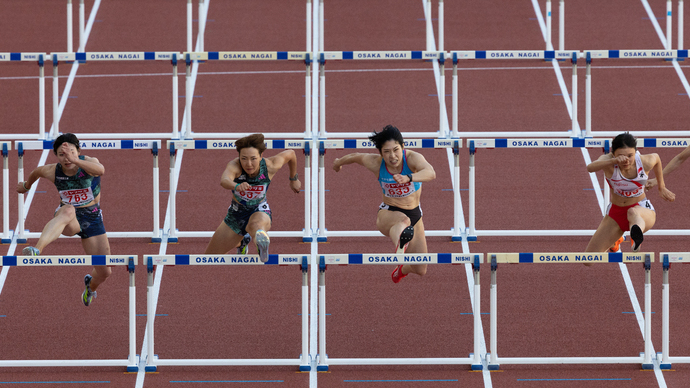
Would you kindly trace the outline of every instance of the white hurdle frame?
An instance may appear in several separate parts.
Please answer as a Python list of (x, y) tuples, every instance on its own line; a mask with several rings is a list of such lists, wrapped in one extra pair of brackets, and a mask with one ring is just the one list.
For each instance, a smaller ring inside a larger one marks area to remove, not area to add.
[[(311, 371), (311, 362), (308, 345), (309, 335), (308, 325), (309, 317), (309, 287), (308, 274), (310, 254), (280, 255), (270, 254), (267, 263), (261, 262), (258, 255), (209, 255), (143, 255), (147, 266), (147, 345), (148, 354), (145, 367), (145, 372), (153, 372), (157, 370), (157, 366), (219, 366), (278, 365), (282, 366), (291, 365), (299, 366), (299, 371)], [(153, 268), (159, 265), (168, 265), (185, 266), (196, 265), (207, 266), (228, 265), (232, 266), (261, 265), (300, 265), (302, 270), (302, 289), (301, 324), (302, 336), (300, 357), (292, 359), (160, 359), (154, 352), (154, 332), (155, 308)]]
[[(481, 329), (480, 306), (480, 266), (484, 259), (484, 253), (470, 253), (466, 254), (454, 253), (413, 253), (401, 254), (366, 253), (362, 254), (319, 254), (319, 305), (318, 309), (319, 319), (319, 349), (317, 367), (317, 371), (327, 371), (330, 365), (471, 365), (471, 370), (483, 370), (480, 350), (481, 340), (483, 333)], [(473, 326), (473, 352), (466, 358), (457, 357), (451, 358), (330, 358), (326, 350), (326, 294), (325, 274), (327, 265), (357, 265), (359, 264), (367, 265), (416, 264), (472, 264), (474, 275)]]
[[(554, 47), (552, 43), (552, 0), (547, 0), (546, 5), (546, 16), (545, 20), (547, 37), (546, 38), (546, 50), (552, 50)], [(565, 0), (559, 0), (559, 24), (558, 33), (559, 41), (558, 50), (564, 50), (565, 15)]]
[[(215, 231), (178, 231), (176, 224), (176, 197), (175, 166), (177, 150), (235, 150), (235, 140), (168, 140), (167, 147), (170, 151), (170, 228), (168, 235), (168, 242), (176, 242), (179, 237), (211, 237)], [(300, 231), (276, 231), (272, 230), (268, 232), (269, 236), (282, 237), (302, 237), (303, 242), (311, 242), (310, 205), (311, 172), (310, 159), (311, 142), (307, 140), (279, 140), (265, 140), (266, 149), (279, 150), (293, 149), (294, 150), (301, 149), (305, 155), (305, 166), (303, 179), (305, 183), (305, 214), (304, 229)]]
[[(375, 145), (368, 139), (331, 139), (327, 140), (319, 140), (319, 188), (319, 220), (317, 241), (326, 242), (329, 236), (336, 237), (374, 237), (381, 236), (380, 231), (328, 231), (325, 225), (325, 151), (329, 149), (376, 149)], [(460, 208), (459, 181), (460, 177), (459, 158), (459, 151), (462, 146), (462, 139), (408, 139), (403, 141), (406, 149), (445, 149), (452, 148), (454, 153), (453, 186), (458, 189), (454, 191), (453, 228), (446, 230), (426, 230), (425, 235), (430, 236), (450, 236), (453, 241), (461, 241), (464, 233), (460, 228)]]
[[(535, 139), (529, 138), (517, 138), (507, 139), (467, 139), (468, 148), (470, 153), (469, 172), (469, 225), (467, 233), (467, 241), (476, 241), (478, 236), (590, 236), (594, 234), (595, 230), (500, 230), (476, 230), (476, 208), (475, 204), (476, 192), (476, 171), (475, 154), (477, 149), (497, 149), (512, 148), (537, 149), (582, 148), (602, 148), (607, 153), (610, 139), (577, 139), (539, 138)], [(637, 148), (684, 148), (690, 144), (690, 138), (670, 138), (666, 139), (644, 138), (638, 138)], [(670, 235), (674, 236), (685, 235), (690, 235), (690, 229), (653, 229), (645, 233), (649, 235)], [(604, 192), (605, 206), (608, 202), (608, 191)], [(604, 181), (603, 188), (607, 188), (608, 184)]]
[[(124, 237), (146, 237), (151, 238), (153, 242), (161, 242), (160, 217), (160, 199), (158, 154), (161, 144), (161, 140), (80, 140), (80, 149), (85, 150), (151, 150), (153, 158), (153, 225), (151, 231), (142, 232), (127, 232), (109, 231), (108, 235), (113, 238)], [(46, 140), (44, 141), (16, 141), (15, 146), (18, 152), (18, 182), (24, 182), (23, 156), (26, 150), (53, 150), (53, 141)], [(24, 227), (26, 216), (24, 209), (24, 193), (19, 193), (18, 198), (18, 221), (17, 242), (26, 242), (27, 238), (39, 238), (42, 232), (27, 232)], [(31, 190), (36, 191), (37, 185), (33, 185)]]
[(672, 369), (672, 363), (690, 363), (690, 356), (683, 356), (671, 357), (669, 348), (670, 340), (670, 292), (669, 271), (671, 262), (680, 264), (690, 262), (690, 252), (661, 252), (660, 256), (663, 266), (662, 303), (662, 353), (657, 355), (658, 360), (660, 357), (659, 364), (660, 369)]
[(0, 142), (0, 146), (2, 147), (3, 171), (2, 180), (3, 184), (2, 195), (3, 218), (2, 223), (3, 224), (1, 244), (11, 243), (9, 224), (9, 193), (10, 189), (9, 180), (9, 175), (8, 156), (12, 146), (11, 142)]
[(135, 278), (135, 268), (138, 263), (138, 255), (88, 255), (78, 256), (54, 255), (52, 256), (2, 256), (2, 266), (22, 266), (35, 267), (58, 266), (127, 266), (129, 277), (128, 339), (129, 353), (127, 359), (85, 360), (81, 359), (67, 360), (0, 360), (0, 367), (47, 367), (84, 366), (126, 366), (129, 373), (138, 371), (139, 358), (136, 352), (136, 301)]
[[(496, 370), (500, 368), (500, 364), (633, 364), (640, 363), (643, 369), (653, 369), (652, 357), (651, 326), (651, 264), (654, 260), (654, 253), (567, 253), (552, 252), (548, 253), (487, 253), (487, 260), (491, 265), (490, 312), (490, 349), (487, 355), (488, 370)], [(563, 263), (589, 263), (593, 264), (608, 263), (642, 263), (645, 267), (644, 326), (644, 352), (637, 357), (498, 357), (497, 352), (497, 283), (496, 274), (499, 263), (540, 263), (544, 264)]]

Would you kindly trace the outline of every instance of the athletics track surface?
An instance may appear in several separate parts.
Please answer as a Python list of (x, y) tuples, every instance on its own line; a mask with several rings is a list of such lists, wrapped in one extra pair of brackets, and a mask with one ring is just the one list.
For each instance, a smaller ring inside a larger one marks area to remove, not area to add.
[[(165, 358), (294, 358), (299, 351), (300, 272), (292, 267), (165, 268), (157, 308), (156, 353)], [(328, 268), (328, 352), (330, 357), (465, 357), (472, 348), (472, 311), (464, 266), (431, 266), (425, 278), (410, 277), (394, 286), (388, 266)], [(631, 356), (642, 350), (642, 338), (620, 268), (615, 264), (596, 266), (499, 266), (499, 356)], [(117, 270), (88, 310), (77, 301), (85, 268), (11, 268), (0, 294), (2, 359), (85, 358), (119, 358), (126, 354), (126, 271)], [(477, 155), (477, 229), (594, 229), (602, 217), (580, 149), (534, 150), (480, 150)], [(301, 132), (304, 127), (304, 66), (299, 62), (282, 63), (206, 63), (201, 66), (194, 93), (193, 124), (197, 139), (205, 132)], [(435, 131), (438, 127), (437, 99), (431, 62), (327, 62), (327, 130), (333, 138), (340, 132), (367, 132), (392, 122), (404, 131)], [(469, 372), (467, 366), (335, 366), (315, 378), (320, 386), (615, 387), (684, 386), (690, 377), (690, 367), (676, 363), (672, 372), (641, 371), (638, 365), (570, 366), (503, 365), (500, 372)], [(567, 131), (571, 121), (552, 64), (543, 62), (469, 62), (460, 64), (460, 131)], [(170, 65), (163, 63), (81, 64), (60, 122), (60, 130), (78, 133), (170, 132)], [(600, 61), (594, 63), (593, 127), (601, 131), (686, 129), (688, 95), (668, 61)], [(11, 368), (0, 370), (0, 382), (100, 382), (107, 386), (308, 386), (313, 377), (289, 367), (162, 367), (152, 375), (124, 374), (120, 367), (88, 368)], [(424, 50), (425, 44), (422, 0), (326, 3), (325, 50)], [(211, 0), (204, 44), (207, 50), (304, 50), (304, 5), (287, 6), (281, 1), (243, 2)], [(87, 51), (184, 51), (185, 2), (149, 1), (144, 2), (102, 1), (87, 43)], [(446, 50), (544, 49), (544, 42), (532, 2), (484, 0), (481, 7), (446, 2)], [(617, 0), (604, 2), (567, 2), (567, 49), (659, 49), (663, 46), (642, 3)], [(146, 230), (150, 224), (151, 158), (149, 151), (87, 152), (103, 161), (107, 171), (103, 179), (103, 209), (108, 231)], [(218, 186), (218, 176), (234, 153), (225, 151), (186, 151), (178, 185), (178, 229), (213, 231), (225, 212), (229, 196)], [(0, 16), (2, 52), (56, 52), (65, 50), (63, 2), (43, 1), (32, 6), (12, 1)], [(348, 165), (339, 175), (327, 169), (326, 225), (329, 230), (373, 230), (379, 198), (375, 178), (363, 169)], [(8, 64), (0, 72), (0, 112), (2, 133), (36, 133), (37, 113), (36, 66)], [(429, 252), (497, 252), (582, 251), (589, 237), (481, 237), (477, 243), (450, 243), (446, 237), (428, 237)], [(436, 167), (437, 179), (424, 185), (423, 204), (426, 230), (451, 228), (451, 180), (445, 150), (426, 150), (423, 155)], [(291, 194), (283, 171), (271, 187), (270, 202), (276, 216), (272, 230), (301, 230), (305, 193)], [(663, 203), (654, 192), (650, 196), (660, 216), (654, 228), (681, 229), (688, 227), (687, 165), (666, 180), (678, 197), (674, 204)], [(687, 268), (672, 267), (671, 355), (685, 355), (690, 341), (681, 323), (690, 319), (685, 278)], [(319, 253), (390, 252), (390, 244), (382, 237), (357, 239), (333, 238), (318, 247)], [(52, 185), (40, 182), (25, 228), (39, 232), (55, 207)], [(113, 254), (157, 254), (162, 247), (145, 239), (110, 239)], [(661, 266), (653, 264), (653, 344), (660, 351)], [(687, 237), (653, 237), (646, 239), (644, 251), (687, 251)], [(272, 253), (309, 253), (309, 246), (295, 238), (275, 238)], [(181, 238), (179, 244), (167, 244), (167, 253), (200, 253), (207, 238)], [(641, 265), (627, 265), (635, 294), (642, 304), (644, 272)], [(82, 253), (79, 241), (62, 239), (49, 247), (50, 254)], [(146, 272), (137, 268), (137, 313), (145, 314)], [(482, 313), (488, 313), (488, 264), (482, 268)], [(467, 190), (467, 148), (461, 150), (461, 189)], [(168, 188), (168, 156), (161, 153), (161, 190)], [(39, 163), (39, 152), (28, 152), (24, 159), (27, 173)], [(137, 318), (137, 350), (142, 347), (146, 317)], [(648, 1), (655, 16), (665, 15), (665, 0)], [(665, 164), (680, 149), (657, 149)], [(64, 88), (70, 65), (60, 66), (60, 89)], [(571, 64), (559, 64), (569, 90)], [(584, 107), (584, 70), (580, 70), (580, 107)], [(12, 155), (10, 181), (16, 182), (16, 152)], [(344, 151), (328, 151), (326, 167)], [(484, 337), (488, 344), (488, 315), (482, 315)], [(11, 205), (11, 224), (17, 223), (16, 205)], [(467, 215), (467, 191), (462, 192), (463, 208)], [(588, 151), (592, 160), (601, 155), (597, 149)], [(87, 18), (94, 2), (86, 0)], [(161, 226), (167, 211), (161, 205)], [(53, 116), (48, 102), (46, 117)]]

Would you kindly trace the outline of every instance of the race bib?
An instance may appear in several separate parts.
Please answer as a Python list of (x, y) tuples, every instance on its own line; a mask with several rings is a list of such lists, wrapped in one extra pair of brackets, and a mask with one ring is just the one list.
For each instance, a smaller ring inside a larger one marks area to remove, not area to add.
[(251, 186), (248, 190), (244, 191), (235, 191), (235, 195), (239, 198), (246, 201), (255, 200), (264, 197), (266, 193), (266, 185), (259, 185), (255, 186)]
[(59, 192), (62, 202), (68, 204), (75, 206), (79, 206), (87, 204), (93, 201), (94, 197), (92, 189), (89, 186), (88, 188), (76, 189), (64, 190)]
[(410, 195), (415, 191), (412, 182), (402, 183), (403, 184), (397, 183), (390, 183), (382, 182), (382, 186), (384, 191), (385, 196), (389, 197), (396, 198), (406, 197)]

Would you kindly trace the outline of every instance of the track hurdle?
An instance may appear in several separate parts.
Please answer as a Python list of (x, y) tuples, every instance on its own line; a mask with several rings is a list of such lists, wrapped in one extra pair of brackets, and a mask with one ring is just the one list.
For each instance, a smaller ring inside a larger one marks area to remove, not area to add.
[[(652, 359), (651, 326), (651, 264), (654, 260), (654, 253), (564, 253), (551, 252), (547, 253), (487, 253), (487, 260), (490, 260), (491, 268), (490, 309), (490, 352), (487, 356), (489, 370), (498, 370), (501, 364), (631, 364), (640, 363), (643, 369), (653, 369)], [(563, 263), (595, 264), (604, 263), (644, 263), (645, 269), (644, 347), (644, 353), (637, 357), (501, 357), (497, 355), (497, 270), (499, 263), (540, 263), (544, 264)]]
[[(306, 120), (304, 133), (290, 133), (264, 134), (268, 137), (276, 136), (286, 138), (311, 138), (311, 123), (309, 118), (311, 111), (311, 100), (310, 82), (312, 62), (310, 53), (299, 51), (258, 51), (244, 52), (222, 51), (216, 51), (212, 52), (186, 52), (182, 53), (184, 59), (186, 64), (186, 93), (185, 118), (186, 116), (185, 128), (180, 139), (193, 139), (192, 124), (192, 113), (191, 109), (192, 103), (192, 76), (191, 72), (192, 66), (192, 62), (209, 61), (304, 61), (306, 68), (305, 91), (305, 116)], [(209, 138), (223, 138), (227, 137), (227, 132), (221, 133), (204, 133), (203, 136)], [(234, 132), (235, 136), (241, 137), (246, 135), (245, 134)]]
[[(586, 123), (584, 137), (605, 136), (615, 137), (619, 132), (603, 131), (594, 132), (592, 126), (591, 120), (592, 86), (591, 64), (594, 59), (628, 59), (657, 60), (683, 60), (688, 58), (688, 50), (669, 50), (596, 50), (584, 51), (581, 55), (586, 58), (586, 89), (585, 93), (586, 105)], [(664, 130), (662, 131), (635, 131), (636, 136), (649, 136), (653, 137), (664, 136), (687, 136), (687, 131), (672, 131)]]
[[(330, 365), (471, 365), (472, 370), (482, 370), (483, 366), (480, 354), (480, 342), (483, 335), (481, 328), (480, 311), (480, 279), (479, 275), (480, 265), (484, 259), (484, 254), (433, 253), (384, 254), (377, 253), (368, 253), (364, 254), (329, 254), (319, 255), (319, 305), (318, 309), (319, 319), (319, 351), (317, 367), (317, 371), (327, 371)], [(328, 264), (333, 265), (355, 265), (359, 264), (370, 265), (429, 264), (472, 264), (474, 273), (473, 328), (473, 352), (466, 358), (457, 357), (453, 358), (330, 358), (326, 351), (326, 326), (325, 322), (326, 310), (326, 292), (325, 273)]]
[(97, 139), (129, 138), (136, 139), (144, 139), (175, 138), (179, 137), (177, 124), (178, 98), (177, 64), (182, 55), (177, 52), (78, 52), (76, 53), (50, 53), (49, 58), (53, 63), (53, 94), (52, 98), (53, 108), (53, 122), (52, 133), (45, 139), (53, 139), (57, 137), (59, 133), (59, 99), (58, 70), (60, 62), (68, 63), (73, 62), (85, 63), (94, 62), (139, 62), (162, 61), (170, 61), (173, 67), (172, 76), (172, 100), (173, 126), (171, 134), (159, 133), (125, 133), (111, 134), (95, 133), (91, 134), (83, 133), (80, 135), (86, 138)]
[[(150, 237), (153, 242), (161, 242), (161, 234), (159, 224), (159, 205), (160, 201), (159, 184), (158, 151), (161, 144), (161, 140), (110, 140), (106, 141), (98, 140), (80, 140), (80, 148), (83, 150), (151, 150), (153, 158), (153, 224), (152, 231), (130, 232), (108, 232), (108, 237)], [(53, 141), (45, 140), (43, 141), (16, 141), (15, 145), (18, 151), (18, 182), (23, 182), (24, 178), (23, 157), (26, 150), (53, 150)], [(27, 238), (36, 238), (40, 237), (41, 232), (31, 232), (25, 231), (24, 226), (26, 215), (24, 209), (24, 194), (18, 194), (19, 218), (17, 238), (17, 242), (25, 243)], [(37, 186), (33, 185), (31, 189), (35, 192)]]
[[(545, 132), (521, 133), (520, 136), (559, 137), (581, 137), (581, 133), (579, 125), (577, 121), (577, 93), (578, 89), (577, 76), (577, 63), (580, 53), (572, 50), (566, 51), (557, 51), (549, 50), (545, 51), (535, 50), (521, 50), (517, 51), (511, 50), (491, 51), (482, 50), (478, 51), (451, 51), (450, 56), (453, 61), (453, 78), (452, 82), (453, 94), (452, 121), (452, 137), (458, 137), (460, 133), (458, 131), (458, 103), (457, 92), (458, 88), (457, 69), (459, 60), (485, 59), (490, 60), (565, 60), (570, 59), (572, 64), (571, 102), (572, 106), (572, 111), (571, 130), (568, 132)], [(495, 132), (491, 133), (483, 132), (470, 132), (462, 131), (463, 137), (478, 136), (476, 137), (497, 136), (516, 136), (515, 132)]]
[(9, 174), (8, 159), (9, 151), (11, 148), (11, 142), (0, 142), (2, 147), (3, 169), (3, 187), (2, 192), (3, 220), (2, 239), (1, 241), (3, 244), (11, 242), (9, 226)]
[[(147, 372), (156, 371), (158, 365), (179, 366), (220, 366), (277, 365), (283, 366), (294, 365), (299, 366), (299, 371), (311, 371), (311, 363), (308, 346), (309, 336), (308, 326), (309, 304), (308, 264), (311, 255), (280, 255), (270, 254), (267, 263), (261, 262), (258, 255), (145, 255), (144, 259), (147, 264), (148, 277), (147, 290), (147, 345), (148, 355), (145, 368)], [(302, 347), (300, 357), (293, 359), (160, 359), (154, 352), (154, 334), (155, 304), (153, 288), (154, 284), (153, 271), (154, 265), (174, 265), (178, 266), (199, 265), (203, 266), (214, 265), (300, 265), (302, 272), (302, 308), (301, 313)]]
[[(351, 139), (337, 140), (319, 140), (319, 147), (319, 200), (319, 229), (317, 238), (319, 242), (327, 241), (328, 236), (341, 237), (366, 237), (381, 236), (380, 231), (327, 231), (325, 224), (325, 150), (330, 149), (376, 149), (375, 144), (368, 139)], [(425, 235), (430, 236), (450, 236), (453, 241), (461, 241), (463, 232), (460, 228), (460, 210), (461, 204), (459, 190), (459, 151), (462, 146), (462, 139), (409, 139), (404, 141), (405, 148), (413, 149), (422, 148), (430, 149), (434, 148), (453, 149), (454, 159), (453, 178), (454, 195), (453, 228), (449, 230), (426, 230)]]
[(129, 350), (128, 359), (82, 360), (0, 360), (0, 367), (46, 367), (51, 366), (55, 367), (74, 366), (126, 366), (129, 373), (138, 371), (139, 358), (136, 353), (136, 314), (135, 267), (138, 261), (138, 255), (102, 255), (68, 256), (55, 255), (53, 256), (2, 256), (2, 266), (33, 267), (68, 266), (126, 266), (129, 273), (129, 317), (128, 326), (129, 334), (128, 338)]
[(669, 327), (670, 329), (670, 295), (669, 272), (671, 263), (678, 263), (678, 264), (690, 262), (690, 252), (663, 252), (659, 254), (663, 265), (662, 304), (662, 355), (657, 354), (657, 358), (661, 356), (659, 369), (672, 369), (672, 363), (690, 363), (690, 356), (685, 356), (671, 357), (669, 348), (670, 340)]
[[(358, 61), (364, 60), (369, 61), (373, 60), (378, 61), (382, 60), (387, 61), (407, 61), (411, 60), (421, 61), (434, 60), (438, 61), (441, 66), (440, 77), (440, 90), (438, 90), (439, 114), (441, 118), (438, 131), (433, 133), (427, 132), (407, 132), (408, 136), (417, 137), (423, 137), (432, 136), (440, 138), (447, 137), (446, 128), (447, 119), (443, 120), (445, 112), (445, 79), (444, 64), (447, 53), (440, 51), (406, 51), (387, 50), (383, 51), (335, 51), (321, 52), (318, 59), (320, 72), (319, 119), (319, 138), (329, 138), (325, 128), (326, 106), (325, 99), (326, 95), (325, 84), (326, 80), (325, 73), (325, 63), (329, 60), (347, 61), (351, 60)], [(366, 136), (366, 134), (358, 133), (338, 132), (336, 136), (348, 138)]]
[[(185, 150), (229, 150), (236, 149), (235, 144), (235, 140), (171, 140), (166, 144), (170, 151), (170, 228), (168, 242), (176, 242), (178, 237), (211, 237), (214, 231), (179, 231), (176, 227), (176, 191), (177, 183), (175, 177), (175, 172), (176, 152), (178, 149)], [(311, 188), (311, 171), (310, 160), (311, 150), (310, 141), (306, 140), (266, 140), (265, 142), (267, 149), (303, 149), (305, 156), (305, 168), (304, 172), (305, 192), (305, 225), (303, 231), (269, 231), (269, 236), (286, 237), (302, 237), (303, 242), (311, 242), (310, 209), (309, 195)]]

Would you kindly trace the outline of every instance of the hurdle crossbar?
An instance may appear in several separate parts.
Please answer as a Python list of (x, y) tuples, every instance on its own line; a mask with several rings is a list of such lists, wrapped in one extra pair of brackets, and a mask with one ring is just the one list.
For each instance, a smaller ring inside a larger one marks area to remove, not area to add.
[[(156, 371), (158, 365), (179, 366), (235, 366), (258, 365), (292, 365), (299, 366), (300, 371), (310, 371), (311, 363), (308, 346), (309, 332), (308, 328), (309, 302), (308, 266), (310, 255), (306, 254), (284, 255), (270, 254), (267, 262), (261, 262), (258, 255), (221, 255), (205, 254), (203, 255), (145, 255), (144, 259), (147, 264), (148, 277), (147, 300), (147, 343), (148, 355), (145, 368), (147, 372)], [(199, 265), (203, 266), (232, 265), (300, 265), (302, 270), (302, 297), (301, 324), (302, 336), (300, 357), (292, 359), (160, 359), (154, 352), (154, 332), (155, 306), (154, 293), (152, 289), (154, 285), (153, 272), (154, 265)]]
[(659, 364), (660, 369), (672, 369), (672, 363), (690, 363), (690, 356), (682, 356), (670, 357), (670, 291), (669, 272), (671, 263), (686, 263), (690, 262), (690, 252), (660, 252), (660, 258), (663, 264), (662, 297), (662, 350), (661, 355), (657, 354), (657, 358), (661, 357)]
[[(490, 351), (487, 355), (488, 369), (497, 370), (501, 364), (585, 364), (640, 363), (643, 369), (653, 369), (652, 357), (651, 328), (651, 278), (650, 274), (651, 264), (654, 260), (654, 253), (571, 253), (548, 252), (544, 253), (488, 253), (487, 258), (491, 265), (490, 312)], [(498, 357), (497, 352), (497, 287), (496, 274), (499, 263), (544, 263), (548, 264), (559, 263), (597, 264), (602, 263), (644, 263), (645, 269), (644, 352), (638, 357)]]
[[(158, 151), (161, 146), (161, 140), (80, 140), (80, 148), (83, 150), (151, 150), (153, 158), (153, 222), (152, 231), (130, 232), (108, 232), (109, 237), (147, 237), (152, 239), (152, 242), (161, 242), (161, 233), (159, 225), (159, 204), (160, 200), (158, 156)], [(16, 141), (15, 145), (18, 151), (19, 160), (18, 167), (19, 171), (18, 176), (18, 182), (24, 181), (23, 161), (24, 151), (29, 150), (53, 150), (53, 140), (44, 140), (42, 141)], [(42, 234), (39, 232), (29, 232), (24, 230), (24, 224), (26, 216), (24, 213), (24, 198), (23, 194), (19, 194), (19, 224), (17, 236), (19, 242), (25, 242), (27, 238), (38, 238)], [(32, 186), (32, 191), (38, 186)]]
[[(444, 139), (431, 138), (427, 139), (410, 139), (404, 140), (404, 148), (417, 149), (453, 149), (454, 159), (453, 179), (454, 183), (453, 187), (457, 188), (454, 192), (454, 227), (447, 230), (425, 231), (426, 236), (449, 236), (455, 241), (461, 241), (463, 232), (460, 228), (459, 209), (461, 205), (459, 193), (459, 150), (462, 146), (462, 139)], [(319, 150), (319, 187), (325, 188), (325, 152), (329, 149), (376, 149), (374, 143), (368, 139), (325, 139), (318, 142)], [(319, 224), (317, 241), (326, 242), (329, 236), (338, 237), (364, 237), (381, 236), (380, 231), (327, 231), (325, 224), (325, 190), (319, 190)]]
[[(319, 255), (319, 305), (318, 309), (319, 317), (319, 352), (317, 366), (317, 371), (327, 371), (330, 365), (471, 365), (472, 370), (482, 370), (483, 366), (480, 354), (481, 337), (482, 335), (480, 313), (480, 280), (479, 275), (480, 265), (484, 260), (484, 254), (436, 253), (414, 253), (400, 254), (366, 253), (364, 254), (327, 254)], [(449, 358), (330, 358), (326, 351), (326, 292), (325, 273), (328, 264), (333, 265), (367, 264), (372, 265), (395, 265), (408, 264), (413, 265), (436, 264), (472, 264), (474, 272), (473, 329), (473, 352), (466, 358), (459, 357)]]
[[(591, 236), (596, 230), (476, 230), (476, 167), (475, 154), (478, 149), (495, 149), (512, 148), (535, 149), (588, 148), (602, 148), (606, 154), (610, 148), (610, 139), (577, 138), (501, 138), (499, 139), (467, 139), (468, 149), (470, 154), (469, 167), (469, 224), (467, 232), (467, 241), (476, 241), (478, 236)], [(690, 138), (670, 138), (666, 139), (654, 138), (637, 138), (637, 148), (683, 148), (690, 145)], [(690, 235), (690, 230), (666, 229), (653, 229), (646, 233), (650, 235)], [(608, 192), (605, 191), (605, 202), (608, 202)], [(603, 186), (606, 190), (609, 186), (605, 181)]]
[[(178, 237), (202, 237), (206, 238), (213, 236), (213, 231), (178, 231), (176, 225), (176, 214), (175, 165), (176, 152), (178, 149), (187, 150), (231, 150), (236, 149), (235, 144), (235, 140), (168, 140), (167, 145), (171, 155), (170, 174), (170, 202), (172, 207), (170, 227), (168, 241), (176, 242)], [(305, 155), (305, 163), (304, 180), (308, 182), (311, 176), (310, 157), (311, 141), (307, 140), (265, 140), (266, 149), (282, 150), (289, 149), (300, 149), (304, 151)], [(302, 237), (304, 243), (311, 241), (311, 234), (309, 202), (309, 185), (305, 185), (305, 223), (303, 231), (269, 231), (269, 236), (282, 237)]]
[(129, 334), (128, 338), (129, 352), (127, 359), (81, 360), (0, 360), (0, 367), (28, 367), (65, 366), (126, 366), (128, 372), (138, 371), (139, 360), (136, 351), (136, 301), (135, 278), (135, 267), (138, 263), (138, 256), (134, 255), (48, 255), (44, 256), (2, 256), (2, 266), (31, 267), (62, 266), (127, 266), (129, 274), (129, 320), (128, 328)]

